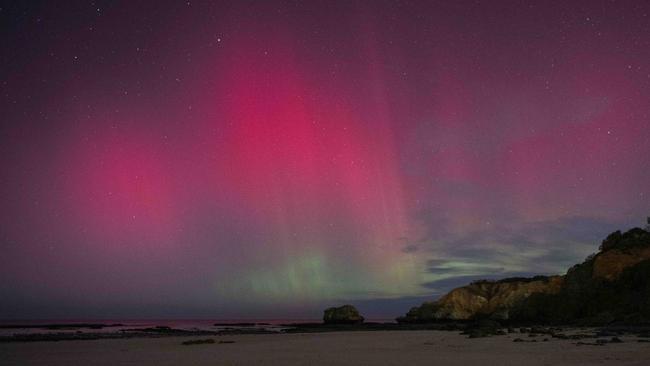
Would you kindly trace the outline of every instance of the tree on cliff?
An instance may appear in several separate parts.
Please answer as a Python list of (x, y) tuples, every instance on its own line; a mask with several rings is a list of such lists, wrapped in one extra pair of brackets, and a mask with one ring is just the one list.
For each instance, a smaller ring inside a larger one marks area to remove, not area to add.
[(646, 231), (650, 232), (650, 216), (648, 217), (647, 218), (647, 223), (645, 229)]

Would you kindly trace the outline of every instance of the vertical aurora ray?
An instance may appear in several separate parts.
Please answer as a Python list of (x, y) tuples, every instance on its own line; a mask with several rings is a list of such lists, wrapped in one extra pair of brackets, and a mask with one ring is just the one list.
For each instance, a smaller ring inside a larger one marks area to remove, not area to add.
[[(418, 283), (416, 267), (410, 263), (412, 255), (402, 252), (402, 241), (409, 233), (394, 145), (389, 122), (381, 113), (360, 114), (335, 88), (321, 88), (305, 77), (312, 71), (299, 62), (288, 44), (292, 43), (289, 35), (276, 35), (250, 45), (235, 39), (231, 65), (225, 67), (222, 101), (227, 100), (225, 143), (217, 148), (219, 158), (217, 181), (249, 214), (251, 226), (257, 222), (266, 242), (257, 244), (254, 256), (264, 263), (242, 270), (235, 270), (232, 293), (239, 287), (249, 286), (253, 296), (249, 300), (300, 298), (309, 301), (333, 298), (403, 295), (414, 291), (403, 283)], [(371, 100), (360, 112), (376, 109), (381, 101)], [(260, 52), (261, 44), (273, 50)], [(369, 125), (363, 121), (377, 118)]]

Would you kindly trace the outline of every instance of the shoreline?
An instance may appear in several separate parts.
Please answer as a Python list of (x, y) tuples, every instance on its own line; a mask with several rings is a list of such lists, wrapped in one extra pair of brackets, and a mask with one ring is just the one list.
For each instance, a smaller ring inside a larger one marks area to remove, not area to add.
[[(18, 325), (6, 325), (3, 329), (42, 329), (46, 332), (18, 333), (0, 336), (0, 343), (52, 342), (89, 340), (187, 337), (210, 337), (244, 335), (271, 335), (294, 334), (334, 333), (435, 331), (461, 334), (467, 338), (483, 338), (517, 334), (532, 338), (539, 336), (561, 339), (595, 339), (603, 337), (616, 337), (627, 336), (639, 338), (639, 342), (650, 342), (650, 325), (625, 325), (591, 326), (566, 325), (562, 326), (522, 325), (502, 324), (492, 321), (472, 322), (408, 323), (378, 323), (372, 322), (356, 324), (293, 323), (273, 325), (266, 323), (214, 323), (214, 330), (202, 329), (179, 329), (166, 326), (153, 326), (142, 328), (130, 328), (98, 332), (93, 330), (115, 327), (123, 327), (123, 324), (44, 324), (25, 327)], [(579, 336), (572, 334), (578, 332)], [(56, 332), (51, 330), (61, 330)]]

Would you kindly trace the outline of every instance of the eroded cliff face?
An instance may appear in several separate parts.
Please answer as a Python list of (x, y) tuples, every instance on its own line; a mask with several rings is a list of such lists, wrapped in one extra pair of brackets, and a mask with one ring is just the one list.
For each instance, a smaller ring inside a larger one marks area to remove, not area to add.
[(602, 253), (594, 258), (592, 278), (597, 279), (602, 279), (610, 281), (616, 280), (625, 269), (633, 266), (645, 260), (650, 259), (650, 246), (645, 247), (635, 247), (627, 249), (612, 249)]
[(439, 307), (436, 316), (443, 319), (469, 319), (479, 314), (488, 315), (502, 319), (508, 319), (510, 309), (534, 293), (547, 293), (551, 294), (559, 292), (564, 278), (560, 276), (553, 276), (544, 279), (529, 281), (522, 280), (516, 281), (500, 281), (492, 282), (484, 281), (478, 282), (453, 290), (438, 301)]
[(481, 316), (487, 316), (499, 319), (509, 319), (509, 310), (534, 293), (547, 293), (551, 294), (559, 292), (563, 282), (563, 276), (553, 276), (549, 277), (539, 277), (535, 279), (507, 279), (499, 281), (479, 281), (453, 290), (435, 302), (424, 303), (421, 307), (414, 308), (403, 318), (399, 321), (414, 322), (444, 320), (466, 320)]
[(494, 319), (513, 319), (531, 321), (565, 322), (577, 319), (593, 319), (597, 322), (603, 322), (630, 319), (647, 319), (650, 315), (650, 277), (645, 275), (650, 267), (650, 232), (636, 228), (623, 234), (618, 231), (607, 237), (600, 246), (601, 251), (580, 264), (574, 266), (563, 276), (506, 279), (498, 281), (478, 281), (466, 286), (454, 289), (437, 301), (425, 303), (418, 307), (414, 307), (403, 317), (396, 319), (401, 322), (428, 322), (446, 320), (466, 320), (488, 317)]

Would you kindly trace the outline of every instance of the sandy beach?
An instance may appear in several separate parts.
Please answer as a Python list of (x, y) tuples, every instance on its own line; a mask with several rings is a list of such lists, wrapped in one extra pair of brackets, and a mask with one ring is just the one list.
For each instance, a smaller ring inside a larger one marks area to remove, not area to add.
[[(216, 343), (186, 346), (182, 342), (193, 339), (205, 339), (206, 337), (176, 337), (47, 342), (0, 343), (0, 360), (3, 366), (56, 365), (401, 365), (591, 365), (600, 364), (623, 365), (650, 365), (650, 343), (638, 343), (636, 337), (622, 337), (623, 343), (609, 344), (602, 346), (576, 345), (577, 341), (552, 339), (544, 343), (541, 336), (536, 343), (512, 342), (520, 334), (476, 339), (468, 339), (456, 332), (434, 331), (377, 331), (373, 332), (344, 332), (266, 335), (242, 335), (209, 337)], [(219, 341), (234, 341), (234, 343), (219, 343)]]

